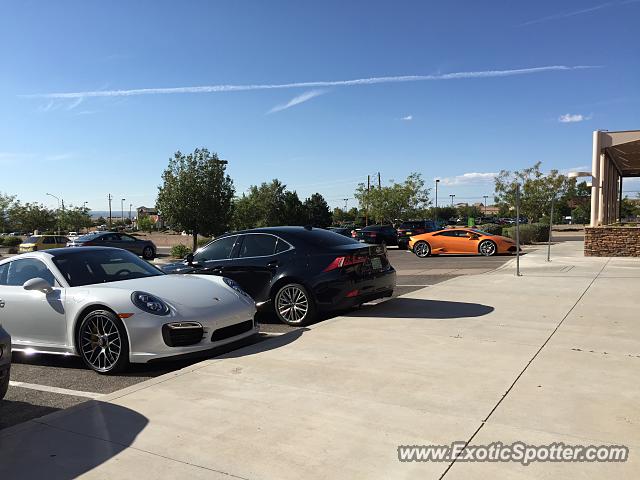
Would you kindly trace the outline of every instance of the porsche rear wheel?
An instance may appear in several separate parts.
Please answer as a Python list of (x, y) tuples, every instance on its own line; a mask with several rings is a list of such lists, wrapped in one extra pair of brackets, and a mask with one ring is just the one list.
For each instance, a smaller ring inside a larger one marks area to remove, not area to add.
[(114, 314), (107, 310), (95, 310), (90, 312), (82, 319), (78, 332), (78, 350), (83, 360), (88, 367), (101, 374), (113, 374), (123, 370), (129, 365), (129, 350), (127, 334), (121, 320)]
[(484, 240), (479, 244), (478, 249), (480, 254), (484, 256), (492, 256), (497, 254), (497, 248), (496, 244), (492, 241), (488, 240)]
[(428, 257), (431, 253), (430, 249), (430, 245), (426, 242), (424, 241), (420, 241), (415, 244), (413, 248), (415, 255), (419, 257), (420, 258), (424, 258)]

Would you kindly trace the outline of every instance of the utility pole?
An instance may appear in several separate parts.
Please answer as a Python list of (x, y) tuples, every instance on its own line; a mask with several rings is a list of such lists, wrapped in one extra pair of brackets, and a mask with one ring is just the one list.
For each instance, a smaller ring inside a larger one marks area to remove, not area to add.
[(516, 240), (516, 276), (521, 276), (520, 271), (520, 221), (519, 217), (520, 211), (520, 186), (518, 182), (516, 185), (515, 199), (516, 205), (516, 226), (515, 230)]
[(449, 195), (451, 198), (451, 205), (453, 208), (454, 204), (454, 200), (455, 194), (451, 194)]
[(367, 178), (367, 199), (365, 209), (365, 226), (368, 226), (368, 212), (369, 202), (370, 182), (370, 175), (368, 175)]
[(131, 223), (132, 217), (132, 203), (130, 203), (129, 208), (129, 219)]
[(121, 221), (124, 227), (124, 201), (127, 199), (123, 198), (121, 200)]
[(486, 218), (486, 214), (487, 200), (488, 196), (487, 195), (483, 195), (484, 201), (484, 214)]
[(381, 175), (379, 171), (378, 173), (378, 184), (380, 191), (381, 189)]
[(113, 197), (111, 194), (108, 194), (109, 211), (109, 215), (108, 222), (109, 230), (111, 230), (112, 226), (112, 204), (111, 204)]
[(437, 224), (438, 216), (438, 185), (440, 181), (440, 179), (436, 179), (435, 182), (435, 220)]

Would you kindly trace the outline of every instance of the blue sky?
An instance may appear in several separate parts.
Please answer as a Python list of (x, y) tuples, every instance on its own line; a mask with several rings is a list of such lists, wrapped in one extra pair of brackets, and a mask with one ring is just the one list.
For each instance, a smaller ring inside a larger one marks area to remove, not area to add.
[[(493, 192), (492, 173), (528, 166), (541, 159), (544, 169), (569, 170), (590, 165), (592, 130), (640, 129), (640, 51), (637, 21), (640, 17), (640, 0), (605, 2), (601, 0), (517, 2), (509, 1), (241, 1), (3, 1), (0, 10), (0, 191), (55, 207), (47, 192), (63, 197), (66, 202), (104, 211), (109, 193), (134, 205), (153, 205), (160, 176), (173, 152), (205, 146), (227, 160), (239, 194), (251, 185), (277, 177), (304, 197), (318, 190), (333, 205), (352, 205), (355, 184), (380, 171), (384, 182), (418, 171), (429, 181), (441, 177), (440, 200), (480, 201)], [(628, 190), (640, 190), (640, 182), (627, 182)]]

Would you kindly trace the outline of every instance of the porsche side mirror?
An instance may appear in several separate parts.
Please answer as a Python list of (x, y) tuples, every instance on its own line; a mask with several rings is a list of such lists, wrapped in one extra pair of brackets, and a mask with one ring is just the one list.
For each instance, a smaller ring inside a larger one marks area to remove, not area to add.
[(38, 277), (27, 280), (23, 285), (23, 289), (30, 291), (40, 291), (44, 293), (50, 293), (53, 289), (52, 285), (45, 279)]

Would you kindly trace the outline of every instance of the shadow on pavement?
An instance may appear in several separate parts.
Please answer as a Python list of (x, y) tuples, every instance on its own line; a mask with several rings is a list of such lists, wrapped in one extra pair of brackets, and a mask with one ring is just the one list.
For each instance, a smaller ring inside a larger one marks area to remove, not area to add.
[[(132, 444), (138, 435), (148, 425), (148, 418), (128, 408), (93, 400), (88, 407), (80, 410), (69, 409), (64, 416), (46, 419), (48, 426), (36, 425), (13, 431), (0, 432), (0, 479), (34, 478), (41, 478), (51, 480), (68, 480), (77, 478), (113, 458)], [(82, 411), (82, 415), (74, 415), (77, 411)]]
[(351, 316), (362, 317), (397, 318), (443, 319), (453, 319), (469, 317), (477, 317), (490, 314), (495, 308), (484, 304), (460, 302), (431, 300), (425, 299), (401, 298), (393, 298), (383, 303), (370, 306), (364, 306), (359, 310), (348, 315)]
[(300, 328), (272, 337), (266, 337), (255, 343), (246, 347), (238, 349), (216, 357), (217, 358), (237, 358), (260, 353), (279, 348), (287, 345), (293, 342), (302, 336), (304, 332), (308, 331), (308, 328)]
[[(43, 416), (61, 410), (58, 408), (40, 405), (34, 405), (30, 403), (4, 398), (6, 399), (0, 400), (0, 430), (23, 422), (34, 418)], [(0, 465), (0, 472), (2, 467)]]

